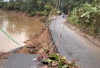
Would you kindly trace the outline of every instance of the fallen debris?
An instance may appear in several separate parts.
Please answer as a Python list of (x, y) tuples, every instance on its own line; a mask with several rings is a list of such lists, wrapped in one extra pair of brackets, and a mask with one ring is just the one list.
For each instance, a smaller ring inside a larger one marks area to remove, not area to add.
[(42, 63), (42, 66), (38, 67), (41, 68), (80, 68), (75, 64), (74, 60), (73, 62), (67, 61), (66, 57), (64, 57), (60, 56), (60, 55), (57, 51), (57, 49), (55, 45), (53, 44), (52, 39), (50, 36), (50, 33), (48, 28), (44, 29), (42, 29), (42, 31), (34, 36), (35, 37), (32, 37), (24, 43), (26, 43), (26, 46), (23, 47), (16, 52), (19, 53), (24, 53), (35, 54), (39, 54), (40, 55), (37, 59), (37, 61)]
[(73, 62), (67, 61), (66, 57), (63, 57), (58, 54), (51, 54), (53, 55), (48, 55), (47, 58), (46, 58), (41, 61), (43, 65), (41, 68), (80, 68), (75, 64), (74, 60)]
[[(56, 47), (53, 42), (52, 37), (51, 39), (49, 28), (44, 28), (46, 29), (42, 29), (42, 31), (34, 36), (32, 37), (30, 37), (30, 39), (24, 42), (27, 44), (23, 47), (19, 49), (15, 52), (13, 53), (24, 53), (33, 54), (37, 54), (41, 56), (37, 57), (36, 62), (37, 60), (36, 66), (39, 66), (39, 68), (80, 68), (75, 64), (74, 60), (73, 62), (67, 61), (66, 57), (62, 57), (58, 52)], [(0, 55), (0, 59), (7, 59), (8, 58), (10, 54), (8, 53), (1, 53)], [(41, 64), (38, 64), (39, 63)]]
[(7, 60), (10, 55), (10, 53), (8, 53), (0, 52), (0, 68), (1, 68), (4, 60), (5, 60), (6, 58)]

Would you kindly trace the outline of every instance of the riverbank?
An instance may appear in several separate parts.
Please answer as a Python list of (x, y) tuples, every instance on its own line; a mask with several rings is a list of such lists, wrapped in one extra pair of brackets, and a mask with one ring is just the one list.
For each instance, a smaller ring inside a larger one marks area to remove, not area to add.
[(9, 59), (8, 58), (10, 55), (10, 53), (4, 52), (6, 53), (0, 52), (0, 68), (2, 68), (2, 65), (5, 59)]
[[(24, 13), (20, 14), (20, 12), (8, 11), (1, 10), (0, 15), (0, 25), (1, 29), (13, 39), (17, 42), (22, 46), (26, 45), (24, 44), (24, 40), (25, 41), (31, 37), (29, 36), (32, 36), (39, 32), (45, 27), (45, 23), (42, 23), (44, 22), (40, 20), (45, 19), (41, 17), (43, 16), (38, 17), (40, 16), (28, 17), (30, 16), (25, 16)], [(13, 49), (20, 47), (20, 46), (15, 43), (10, 39), (1, 31), (0, 32), (0, 41), (2, 41), (0, 44), (3, 46), (0, 46), (0, 51), (5, 52), (11, 51)], [(7, 46), (8, 46), (8, 48), (4, 48)], [(9, 42), (9, 46), (8, 44)]]
[(39, 21), (43, 23), (42, 20), (43, 20), (47, 17), (45, 16), (37, 15), (33, 16), (29, 16), (29, 14), (28, 13), (15, 10), (10, 11), (12, 10), (6, 10), (0, 9), (0, 13), (3, 13), (1, 12), (6, 13), (12, 14), (19, 15), (27, 17), (32, 18), (36, 20), (41, 20)]
[[(29, 54), (38, 55), (40, 56), (36, 58), (37, 64), (35, 64), (33, 65), (34, 67), (39, 66), (39, 68), (60, 68), (64, 67), (75, 68), (80, 68), (75, 64), (74, 60), (73, 62), (67, 61), (66, 57), (62, 57), (58, 52), (56, 46), (53, 42), (49, 29), (50, 28), (44, 28), (46, 29), (42, 29), (42, 31), (38, 33), (34, 36), (33, 36), (28, 40), (24, 43), (26, 43), (26, 45), (19, 49), (15, 52), (14, 53), (18, 55), (19, 54), (23, 54), (24, 56), (25, 53)], [(0, 63), (1, 61), (1, 66), (4, 65), (5, 62), (3, 61), (5, 61), (9, 58), (12, 58), (9, 56), (13, 53), (2, 53), (0, 56), (0, 61), (1, 59)], [(41, 64), (38, 65), (39, 62)]]
[(56, 54), (57, 53), (57, 49), (53, 42), (52, 37), (51, 39), (49, 28), (44, 28), (46, 29), (42, 29), (42, 31), (38, 33), (34, 36), (30, 37), (30, 39), (26, 41), (25, 42), (26, 45), (22, 48), (15, 52), (19, 53), (23, 53), (36, 54), (43, 55)]
[[(31, 36), (29, 40), (25, 41), (25, 43), (26, 45), (22, 47), (19, 49), (18, 49), (14, 52), (13, 53), (22, 54), (22, 53), (25, 54), (25, 53), (29, 54), (33, 54), (34, 55), (35, 54), (36, 56), (36, 54), (40, 56), (36, 58), (38, 59), (36, 60), (39, 60), (39, 62), (43, 59), (40, 57), (43, 57), (41, 56), (46, 57), (51, 54), (55, 54), (55, 56), (58, 52), (55, 45), (54, 44), (50, 35), (49, 29), (48, 28), (44, 28), (46, 29), (43, 29), (38, 33), (34, 36)], [(2, 53), (4, 52), (0, 53), (0, 65), (1, 67), (4, 62), (5, 61), (9, 58), (12, 53), (11, 53), (7, 52), (9, 53)], [(44, 65), (40, 68), (46, 67), (46, 68), (49, 66), (44, 66)], [(54, 68), (53, 66), (52, 68)]]
[[(51, 54), (56, 54), (57, 53), (56, 48), (54, 44), (51, 44), (54, 42), (51, 40), (50, 31), (49, 33), (49, 28), (43, 28), (41, 31), (34, 35), (31, 35), (29, 39), (30, 40), (28, 40), (24, 42), (25, 44), (25, 46), (15, 52), (18, 53), (24, 53), (33, 54), (37, 54), (41, 55), (39, 54), (44, 55), (45, 53), (45, 55), (49, 54), (50, 49), (51, 50), (50, 54), (53, 53)], [(10, 11), (0, 10), (1, 14), (3, 11), (3, 13), (14, 14), (16, 15), (29, 17), (27, 13), (20, 12), (16, 11)], [(40, 21), (42, 23), (44, 22), (40, 20), (42, 20), (46, 18), (45, 16), (41, 16), (37, 15), (33, 17), (30, 18)]]

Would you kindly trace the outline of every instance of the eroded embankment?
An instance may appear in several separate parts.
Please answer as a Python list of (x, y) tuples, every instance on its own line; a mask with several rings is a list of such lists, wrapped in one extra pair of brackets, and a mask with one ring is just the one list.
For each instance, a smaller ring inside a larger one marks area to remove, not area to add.
[[(0, 29), (1, 27), (0, 32), (0, 41), (3, 41), (0, 43), (1, 47), (0, 45), (0, 51), (7, 52), (11, 51), (12, 50), (22, 46), (25, 45), (24, 42), (25, 41), (30, 38), (29, 37), (29, 36), (33, 36), (34, 35), (42, 30), (43, 27), (44, 29), (44, 25), (45, 25), (42, 20), (44, 19), (44, 16), (41, 16), (37, 15), (33, 17), (29, 17), (24, 15), (24, 14), (23, 12), (21, 16), (21, 12), (7, 11), (9, 12), (2, 10), (0, 10)], [(17, 44), (10, 39), (11, 38), (13, 39), (18, 43), (20, 44)]]
[[(30, 40), (25, 41), (26, 45), (23, 47), (17, 50), (15, 53), (24, 53), (33, 54), (37, 54), (41, 56), (37, 57), (37, 61), (40, 62), (41, 62), (39, 68), (64, 68), (62, 67), (67, 68), (78, 68), (80, 67), (76, 66), (74, 62), (72, 62), (66, 61), (66, 58), (61, 56), (60, 55), (57, 51), (57, 49), (53, 42), (52, 37), (51, 39), (51, 35), (49, 29), (50, 28), (44, 28), (46, 29), (41, 29), (43, 30), (39, 33), (38, 33), (34, 36), (29, 39)], [(3, 53), (1, 57), (2, 59), (6, 59), (10, 57), (7, 57), (11, 54), (7, 53)]]
[(42, 29), (42, 31), (29, 39), (30, 40), (25, 41), (26, 45), (17, 51), (15, 52), (20, 53), (24, 53), (35, 54), (42, 55), (38, 57), (37, 60), (42, 63), (42, 66), (38, 68), (64, 68), (62, 67), (67, 68), (67, 67), (70, 68), (79, 68), (75, 63), (74, 61), (72, 62), (67, 61), (65, 57), (63, 57), (59, 54), (57, 50), (56, 45), (54, 45), (52, 38), (50, 33), (49, 28), (44, 28), (46, 29)]
[(24, 53), (35, 54), (39, 54), (43, 55), (47, 54), (45, 55), (49, 54), (53, 54), (57, 53), (57, 51), (56, 47), (53, 43), (52, 39), (50, 35), (50, 32), (48, 28), (44, 28), (46, 29), (42, 29), (42, 31), (34, 36), (32, 37), (30, 37), (30, 39), (26, 41), (25, 40), (26, 45), (17, 51), (15, 52), (20, 53)]
[[(55, 46), (52, 41), (52, 37), (51, 39), (49, 28), (44, 28), (46, 29), (43, 29), (38, 33), (34, 36), (30, 37), (30, 39), (26, 41), (25, 42), (26, 45), (19, 49), (15, 52), (13, 53), (25, 53), (32, 54), (36, 54), (44, 56), (51, 54), (57, 54), (57, 50)], [(1, 52), (0, 55), (0, 67), (1, 67), (5, 59), (8, 59), (11, 53), (5, 53)]]

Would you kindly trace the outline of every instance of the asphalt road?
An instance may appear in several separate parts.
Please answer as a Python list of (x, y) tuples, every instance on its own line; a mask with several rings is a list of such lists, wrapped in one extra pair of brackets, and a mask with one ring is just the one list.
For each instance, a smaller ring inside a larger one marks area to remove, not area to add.
[[(85, 39), (85, 38), (76, 33), (75, 31), (71, 29), (63, 23), (65, 22), (67, 18), (65, 17), (64, 19), (63, 16), (57, 16), (56, 18), (55, 16), (51, 22), (50, 26), (49, 26), (54, 40), (58, 48), (58, 52), (59, 51), (61, 55), (66, 56), (68, 60), (72, 60), (70, 61), (74, 60), (77, 62), (75, 63), (81, 66), (81, 68), (100, 68), (100, 48), (99, 48), (94, 45), (93, 47), (93, 44)], [(59, 39), (60, 36), (60, 41)]]
[(3, 68), (37, 68), (39, 66), (36, 64), (40, 63), (35, 60), (38, 56), (37, 55), (29, 54), (24, 54), (12, 53), (10, 57), (3, 62), (2, 67)]

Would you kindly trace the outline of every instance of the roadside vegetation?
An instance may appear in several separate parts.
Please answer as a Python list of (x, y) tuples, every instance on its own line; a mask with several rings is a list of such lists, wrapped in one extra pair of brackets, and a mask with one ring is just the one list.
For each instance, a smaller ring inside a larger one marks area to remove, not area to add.
[(100, 39), (100, 1), (98, 0), (68, 0), (68, 2), (66, 4), (67, 7), (66, 7), (68, 10), (68, 21), (72, 24), (82, 29), (83, 31), (84, 32), (90, 35)]

